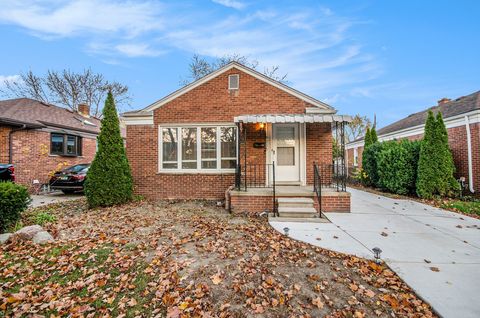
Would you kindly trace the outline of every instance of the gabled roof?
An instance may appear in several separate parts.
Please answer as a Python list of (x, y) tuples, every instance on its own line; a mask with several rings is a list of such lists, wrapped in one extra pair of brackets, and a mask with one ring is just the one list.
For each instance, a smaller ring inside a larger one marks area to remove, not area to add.
[(161, 99), (142, 109), (137, 111), (126, 112), (121, 115), (126, 117), (145, 116), (151, 115), (153, 110), (158, 108), (176, 98), (203, 84), (225, 72), (233, 68), (235, 68), (273, 86), (310, 104), (315, 107), (326, 110), (330, 112), (335, 112), (335, 109), (331, 106), (299, 91), (288, 86), (265, 75), (253, 69), (234, 61), (232, 61), (226, 65), (195, 81), (186, 86), (179, 89)]
[(84, 117), (79, 114), (67, 109), (28, 98), (19, 98), (15, 99), (4, 100), (0, 101), (0, 123), (15, 126), (25, 125), (29, 128), (36, 128), (55, 127), (68, 129), (96, 134), (100, 132), (101, 121), (94, 117)]
[[(390, 134), (410, 128), (423, 125), (427, 118), (429, 109), (435, 113), (441, 112), (444, 119), (456, 116), (476, 110), (480, 110), (480, 90), (469, 95), (460, 97), (454, 100), (440, 104), (410, 115), (389, 125), (378, 130), (376, 135), (381, 136)], [(351, 142), (352, 143), (360, 141), (364, 139), (364, 136), (363, 136)]]

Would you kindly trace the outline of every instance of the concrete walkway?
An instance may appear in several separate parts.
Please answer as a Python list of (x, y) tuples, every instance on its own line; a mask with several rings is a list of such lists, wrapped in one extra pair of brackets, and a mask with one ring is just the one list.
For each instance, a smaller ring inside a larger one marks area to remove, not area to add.
[(37, 207), (54, 203), (57, 203), (72, 200), (78, 199), (83, 197), (83, 193), (65, 194), (61, 192), (59, 190), (58, 192), (48, 193), (50, 194), (38, 195), (31, 195), (32, 202), (30, 204), (31, 207)]
[[(480, 220), (429, 206), (410, 200), (397, 200), (349, 188), (352, 195), (352, 213), (326, 213), (327, 218), (333, 223), (269, 222), (273, 227), (283, 233), (283, 228), (288, 226), (291, 237), (317, 246), (366, 258), (373, 258), (372, 248), (379, 247), (383, 250), (382, 257), (393, 270), (443, 317), (480, 317), (480, 303), (477, 298), (480, 291)], [(431, 267), (436, 267), (440, 271), (432, 271)]]

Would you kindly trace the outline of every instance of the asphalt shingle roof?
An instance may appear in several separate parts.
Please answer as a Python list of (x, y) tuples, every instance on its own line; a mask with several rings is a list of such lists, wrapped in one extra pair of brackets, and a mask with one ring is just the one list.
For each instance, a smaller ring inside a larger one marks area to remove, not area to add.
[(67, 109), (28, 98), (19, 98), (0, 101), (0, 122), (9, 123), (25, 124), (31, 127), (46, 127), (50, 126), (68, 128), (68, 129), (94, 133), (99, 134), (101, 124), (99, 119), (94, 117), (84, 117), (79, 114)]

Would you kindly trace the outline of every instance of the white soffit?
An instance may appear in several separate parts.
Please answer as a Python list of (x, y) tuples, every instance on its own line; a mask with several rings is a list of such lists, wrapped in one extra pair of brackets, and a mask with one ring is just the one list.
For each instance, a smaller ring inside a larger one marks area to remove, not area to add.
[(351, 122), (352, 119), (351, 116), (345, 115), (333, 115), (299, 114), (295, 114), (273, 115), (267, 114), (265, 115), (243, 115), (234, 117), (234, 122), (253, 123), (318, 123), (329, 122), (327, 123), (336, 122)]

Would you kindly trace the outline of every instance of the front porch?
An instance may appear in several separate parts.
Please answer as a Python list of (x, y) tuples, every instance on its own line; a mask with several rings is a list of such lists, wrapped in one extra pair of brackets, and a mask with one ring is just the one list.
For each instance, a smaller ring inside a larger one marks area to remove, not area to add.
[[(293, 199), (306, 198), (311, 199), (315, 213), (310, 216), (303, 215), (309, 217), (324, 218), (323, 212), (350, 212), (350, 193), (345, 191), (338, 191), (331, 187), (322, 187), (320, 197), (317, 196), (313, 186), (275, 186), (275, 193), (273, 188), (248, 188), (246, 191), (242, 189), (231, 189), (226, 192), (226, 207), (233, 213), (237, 214), (241, 213), (254, 214), (258, 214), (263, 212), (267, 212), (274, 216), (280, 216), (281, 208), (276, 215), (275, 208), (279, 209), (279, 201), (282, 205), (282, 199)], [(319, 197), (321, 202), (321, 209), (319, 209)], [(305, 205), (305, 202), (300, 202), (301, 205)]]
[(349, 116), (310, 114), (293, 114), (291, 115), (248, 115), (235, 117), (238, 132), (237, 145), (237, 161), (234, 186), (226, 192), (226, 206), (232, 213), (242, 213), (255, 214), (266, 212), (273, 216), (308, 218), (322, 218), (322, 212), (350, 212), (350, 195), (346, 191), (346, 179), (344, 137), (345, 123), (349, 121)]

